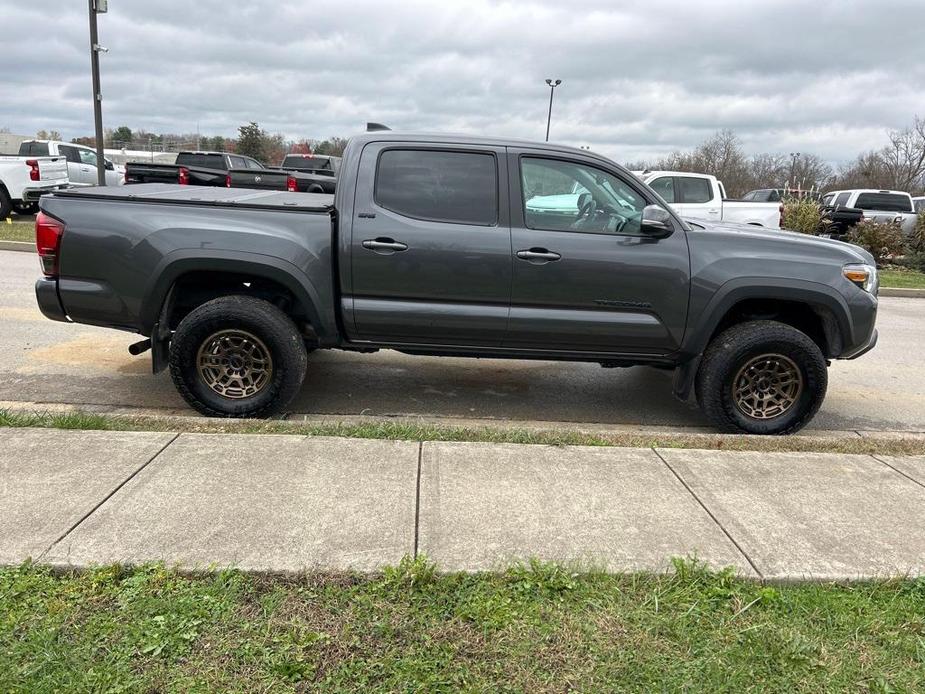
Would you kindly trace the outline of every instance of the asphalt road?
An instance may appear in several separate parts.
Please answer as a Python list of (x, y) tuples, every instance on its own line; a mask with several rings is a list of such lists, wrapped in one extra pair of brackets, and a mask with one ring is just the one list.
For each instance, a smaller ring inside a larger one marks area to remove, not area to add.
[[(391, 415), (679, 426), (708, 426), (708, 422), (696, 409), (677, 401), (671, 394), (670, 373), (647, 368), (605, 369), (593, 364), (477, 359), (413, 357), (389, 351), (365, 355), (334, 351), (312, 353), (305, 387), (290, 409), (293, 413)], [(149, 356), (131, 357), (126, 348), (139, 337), (116, 331), (48, 321), (36, 309), (32, 286), (39, 272), (37, 257), (28, 253), (0, 252), (0, 401), (15, 401), (157, 408), (186, 408), (166, 373), (151, 376)], [(925, 431), (925, 299), (882, 298), (878, 323), (881, 339), (876, 349), (859, 360), (833, 363), (827, 398), (812, 428)]]

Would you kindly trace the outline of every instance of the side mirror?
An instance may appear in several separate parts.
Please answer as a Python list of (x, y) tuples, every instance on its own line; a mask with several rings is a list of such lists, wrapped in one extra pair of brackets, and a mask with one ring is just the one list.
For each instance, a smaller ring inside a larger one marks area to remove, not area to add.
[(669, 236), (674, 230), (674, 224), (671, 216), (669, 212), (660, 206), (656, 205), (650, 205), (643, 208), (640, 226), (641, 232), (646, 235), (658, 237)]
[(114, 170), (114, 166), (112, 162), (108, 160), (105, 160), (105, 169), (108, 170)]

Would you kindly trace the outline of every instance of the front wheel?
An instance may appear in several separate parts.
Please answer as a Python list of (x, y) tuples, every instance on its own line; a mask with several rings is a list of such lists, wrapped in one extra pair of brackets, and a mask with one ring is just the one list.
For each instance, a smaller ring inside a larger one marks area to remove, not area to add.
[(707, 416), (723, 431), (753, 434), (788, 434), (798, 431), (812, 419), (824, 400), (827, 386), (826, 361), (818, 345), (804, 333), (786, 324), (764, 320), (736, 325), (724, 331), (708, 346), (697, 374), (696, 388), (698, 401)]
[(212, 300), (191, 311), (178, 325), (170, 344), (169, 364), (171, 376), (180, 394), (195, 409), (206, 416), (229, 417), (261, 417), (274, 413), (286, 406), (300, 390), (307, 368), (307, 351), (302, 337), (293, 321), (275, 305), (263, 300), (246, 296), (230, 296)]

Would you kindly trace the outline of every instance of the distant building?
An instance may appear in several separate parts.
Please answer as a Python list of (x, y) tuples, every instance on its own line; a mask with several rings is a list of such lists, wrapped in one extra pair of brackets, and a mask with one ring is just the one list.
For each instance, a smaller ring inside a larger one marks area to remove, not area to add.
[(0, 132), (0, 154), (18, 154), (20, 143), (27, 140), (34, 139), (33, 136), (23, 135), (18, 135), (6, 132)]

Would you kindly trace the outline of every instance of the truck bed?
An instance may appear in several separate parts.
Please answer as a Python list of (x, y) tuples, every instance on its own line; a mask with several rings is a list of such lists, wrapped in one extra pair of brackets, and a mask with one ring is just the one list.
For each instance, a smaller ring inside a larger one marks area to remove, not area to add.
[(78, 197), (85, 199), (140, 201), (151, 203), (184, 204), (202, 206), (266, 209), (326, 213), (333, 209), (334, 195), (307, 193), (294, 193), (282, 191), (264, 191), (240, 188), (181, 186), (174, 184), (151, 183), (128, 186), (77, 188), (55, 193), (59, 197)]

